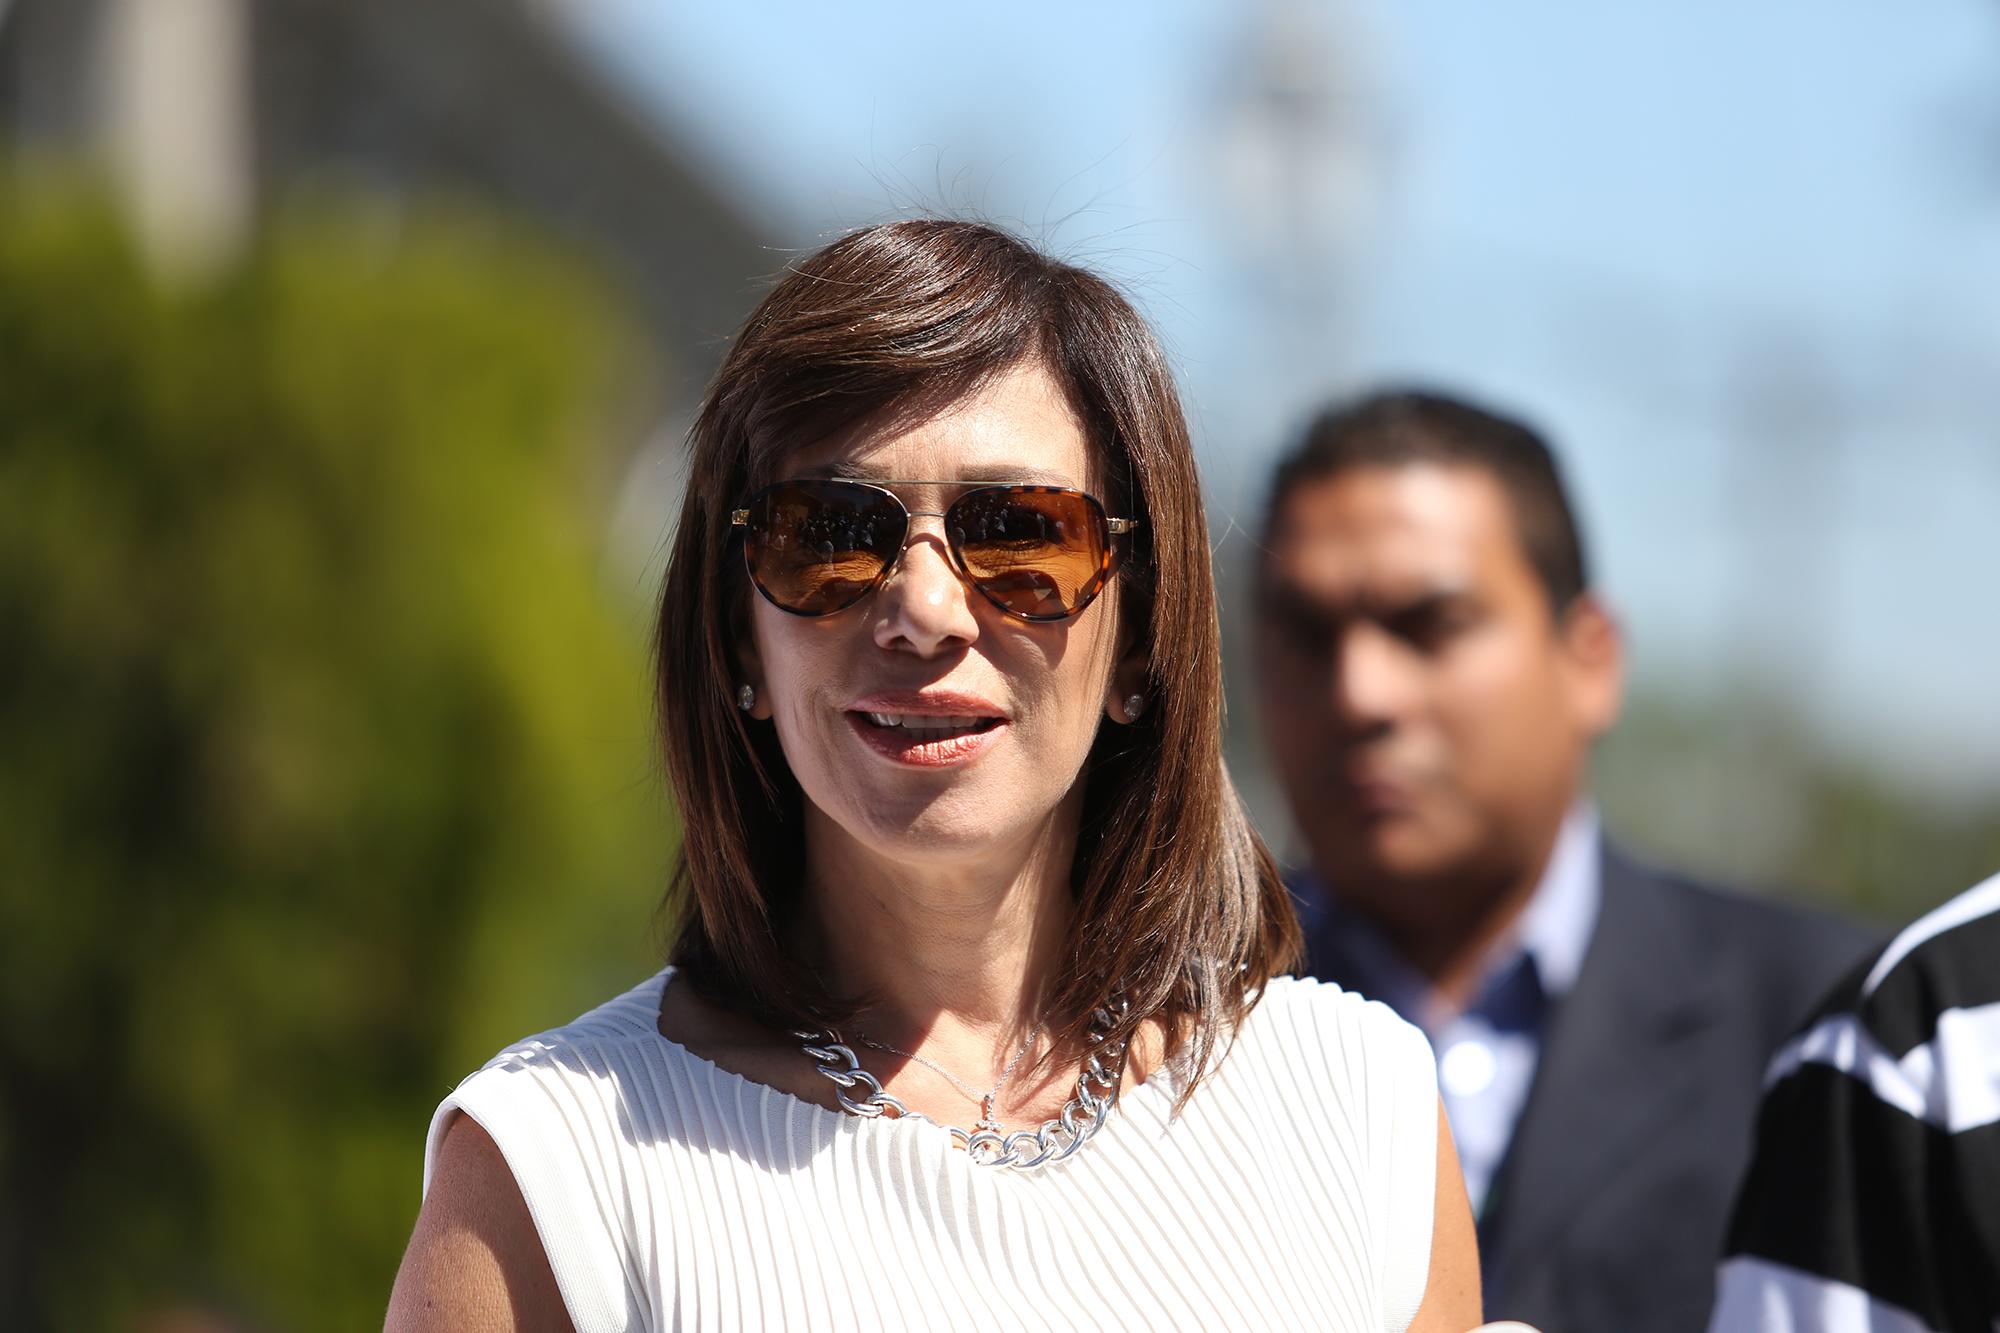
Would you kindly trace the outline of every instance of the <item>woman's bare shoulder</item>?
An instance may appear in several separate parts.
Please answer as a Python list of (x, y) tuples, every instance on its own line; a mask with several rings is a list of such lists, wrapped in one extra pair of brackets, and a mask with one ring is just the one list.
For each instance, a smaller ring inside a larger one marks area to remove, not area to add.
[(490, 1329), (567, 1329), (572, 1327), (544, 1249), (513, 1173), (492, 1137), (472, 1117), (460, 1113), (452, 1119), (437, 1150), (431, 1181), (392, 1292), (386, 1323), (387, 1330)]

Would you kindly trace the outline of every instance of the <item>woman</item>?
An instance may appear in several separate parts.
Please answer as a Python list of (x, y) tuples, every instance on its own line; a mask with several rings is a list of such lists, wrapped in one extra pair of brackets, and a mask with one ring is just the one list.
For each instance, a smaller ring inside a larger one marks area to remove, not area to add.
[(393, 1327), (750, 1327), (1243, 1326), (1462, 1331), (1478, 1321), (1472, 1229), (1424, 1041), (1385, 1010), (1318, 984), (1279, 978), (1299, 948), (1289, 902), (1231, 790), (1220, 758), (1221, 666), (1205, 529), (1186, 427), (1161, 352), (1136, 312), (1106, 284), (982, 225), (929, 220), (867, 228), (812, 255), (779, 282), (742, 329), (692, 430), (693, 464), (659, 614), (658, 686), (665, 752), (684, 824), (672, 966), (623, 998), (503, 1053), (448, 1098), (432, 1124), (425, 1200), (389, 1312)]

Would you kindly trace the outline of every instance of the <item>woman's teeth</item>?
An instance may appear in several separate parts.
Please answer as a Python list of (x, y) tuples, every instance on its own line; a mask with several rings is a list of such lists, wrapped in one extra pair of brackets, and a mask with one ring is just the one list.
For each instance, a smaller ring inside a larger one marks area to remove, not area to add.
[(933, 733), (945, 734), (971, 730), (987, 719), (971, 716), (905, 715), (870, 712), (865, 715), (873, 725), (885, 728), (902, 728), (916, 734)]

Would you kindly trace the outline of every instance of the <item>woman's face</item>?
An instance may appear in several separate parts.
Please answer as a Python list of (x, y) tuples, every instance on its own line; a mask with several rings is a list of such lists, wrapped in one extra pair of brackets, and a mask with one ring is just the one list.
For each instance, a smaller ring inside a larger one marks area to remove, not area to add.
[[(1031, 623), (1005, 615), (960, 579), (952, 565), (941, 519), (913, 513), (943, 511), (963, 486), (890, 486), (913, 514), (902, 558), (874, 592), (846, 610), (819, 619), (788, 615), (754, 594), (743, 667), (758, 696), (753, 715), (773, 721), (787, 761), (811, 806), (815, 836), (844, 836), (882, 858), (905, 863), (982, 861), (1013, 848), (1030, 849), (1060, 811), (1073, 819), (1081, 796), (1077, 777), (1109, 705), (1116, 709), (1117, 579), (1079, 614), (1065, 621)], [(1082, 430), (1059, 386), (1037, 362), (1004, 373), (926, 421), (892, 417), (800, 451), (781, 468), (780, 479), (836, 476), (867, 481), (1030, 482), (1101, 492), (1102, 479)], [(1137, 682), (1142, 668), (1132, 662), (1117, 677)]]

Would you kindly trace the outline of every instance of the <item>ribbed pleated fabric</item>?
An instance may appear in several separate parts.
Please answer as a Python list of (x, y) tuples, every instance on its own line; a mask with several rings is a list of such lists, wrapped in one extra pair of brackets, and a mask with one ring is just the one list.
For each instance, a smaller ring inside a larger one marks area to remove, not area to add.
[(1062, 1165), (1028, 1173), (975, 1166), (937, 1126), (839, 1115), (724, 1070), (661, 1036), (655, 1025), (668, 970), (570, 1024), (509, 1047), (445, 1098), (430, 1126), (424, 1183), (452, 1114), (470, 1114), (496, 1141), (518, 1182), (578, 1330), (791, 1329), (1287, 1328), (1402, 1333), (1419, 1306), (1429, 1271), (1437, 1129), (1435, 1067), (1425, 1038), (1386, 1008), (1322, 983), (1287, 978), (1271, 983), (1216, 1069), (1177, 1118), (1171, 1069), (1124, 1094), (1102, 1131)]

